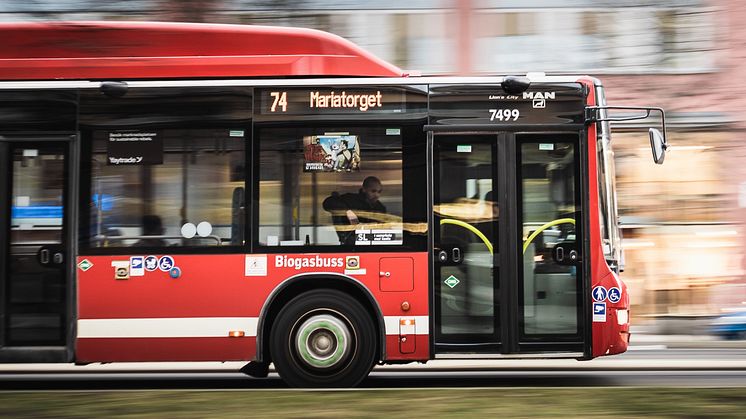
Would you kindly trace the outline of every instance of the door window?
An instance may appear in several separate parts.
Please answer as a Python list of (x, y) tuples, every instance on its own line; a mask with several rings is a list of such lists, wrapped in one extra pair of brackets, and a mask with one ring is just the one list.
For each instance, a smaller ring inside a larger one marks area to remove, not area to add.
[(66, 293), (67, 288), (65, 266), (68, 255), (65, 251), (64, 207), (66, 187), (65, 144), (54, 144), (27, 146), (11, 146), (11, 194), (10, 198), (11, 212), (10, 225), (1, 227), (10, 229), (9, 254), (5, 293), (5, 344), (10, 345), (65, 345)]
[(433, 206), (435, 229), (434, 245), (435, 333), (436, 348), (449, 351), (517, 353), (570, 348), (567, 343), (578, 344), (581, 328), (581, 265), (580, 202), (578, 136), (569, 134), (521, 134), (473, 135), (436, 135), (433, 140), (434, 152)]
[(498, 214), (493, 182), (495, 170), (494, 151), (497, 136), (491, 136), (436, 137), (436, 168), (434, 211), (437, 235), (436, 240), (437, 321), (440, 342), (466, 343), (470, 341), (485, 343), (497, 341), (496, 315), (499, 311), (495, 298), (494, 254), (498, 251), (496, 221)]
[(577, 185), (577, 159), (573, 137), (527, 136), (518, 136), (519, 162), (519, 186), (522, 245), (522, 281), (523, 287), (522, 332), (523, 336), (542, 335), (577, 334), (579, 330), (578, 318), (580, 241), (577, 236), (580, 219)]

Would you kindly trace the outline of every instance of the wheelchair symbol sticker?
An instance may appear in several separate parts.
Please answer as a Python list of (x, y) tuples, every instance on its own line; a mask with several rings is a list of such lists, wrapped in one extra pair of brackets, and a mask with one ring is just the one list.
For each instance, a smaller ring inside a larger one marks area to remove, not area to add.
[(165, 272), (169, 272), (174, 266), (174, 259), (170, 256), (163, 256), (159, 258), (158, 263), (158, 267), (161, 271)]
[(615, 287), (608, 289), (608, 298), (609, 302), (614, 303), (618, 303), (621, 299), (621, 292), (619, 288)]

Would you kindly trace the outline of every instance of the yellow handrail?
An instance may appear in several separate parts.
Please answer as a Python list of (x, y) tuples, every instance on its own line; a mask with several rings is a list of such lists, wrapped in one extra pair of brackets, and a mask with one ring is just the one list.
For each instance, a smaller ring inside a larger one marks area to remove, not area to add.
[[(454, 219), (440, 219), (440, 225), (447, 224), (458, 225), (472, 232), (482, 240), (492, 255), (493, 253), (493, 245), (485, 235), (475, 227), (465, 222)], [(523, 244), (523, 253), (525, 254), (526, 251), (531, 242), (543, 231), (550, 227), (560, 224), (569, 223), (575, 225), (575, 220), (571, 218), (564, 218), (560, 219), (554, 220), (544, 224), (532, 233)]]
[(535, 239), (538, 234), (548, 228), (559, 224), (568, 223), (575, 225), (575, 220), (570, 218), (564, 218), (560, 219), (554, 220), (543, 225), (532, 233), (527, 239), (524, 243), (523, 248), (524, 255), (526, 251), (531, 242)]
[(484, 243), (489, 250), (490, 254), (493, 254), (493, 247), (491, 243), (487, 237), (480, 231), (475, 227), (465, 222), (459, 220), (451, 219), (441, 219), (440, 222), (441, 225), (445, 224), (449, 224), (456, 225), (463, 227), (472, 232), (480, 238)]

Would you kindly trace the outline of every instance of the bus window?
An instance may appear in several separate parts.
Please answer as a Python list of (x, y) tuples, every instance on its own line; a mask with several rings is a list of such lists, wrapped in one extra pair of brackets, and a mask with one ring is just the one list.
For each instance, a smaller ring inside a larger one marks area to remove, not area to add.
[(233, 235), (242, 234), (242, 230), (233, 226), (236, 221), (236, 195), (244, 186), (244, 131), (224, 129), (142, 129), (135, 130), (97, 130), (93, 132), (91, 211), (92, 247), (106, 247), (215, 246), (241, 243)]
[[(264, 128), (258, 130), (259, 152), (259, 218), (258, 241), (261, 246), (294, 246), (313, 245), (328, 246), (373, 244), (390, 245), (402, 244), (402, 139), (400, 127), (375, 127), (315, 128)], [(344, 212), (329, 202), (336, 199), (342, 199), (358, 215), (347, 218)], [(377, 178), (379, 183), (368, 188), (374, 196), (366, 203), (364, 188), (365, 178)], [(370, 236), (373, 230), (390, 232), (383, 236)]]
[(575, 335), (579, 333), (578, 306), (581, 272), (579, 272), (580, 248), (576, 243), (583, 243), (578, 237), (580, 219), (579, 212), (580, 208), (576, 183), (578, 167), (575, 149), (575, 141), (572, 136), (532, 136), (524, 135), (520, 144), (520, 188), (523, 243), (522, 247), (523, 263), (523, 336), (538, 335)]

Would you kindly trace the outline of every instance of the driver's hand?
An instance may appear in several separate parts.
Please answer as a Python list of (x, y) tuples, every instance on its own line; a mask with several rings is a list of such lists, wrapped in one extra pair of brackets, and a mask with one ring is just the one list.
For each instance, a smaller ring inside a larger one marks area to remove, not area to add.
[(359, 224), (359, 222), (358, 218), (355, 213), (351, 210), (347, 210), (346, 213), (346, 215), (350, 223), (350, 224), (354, 225)]

